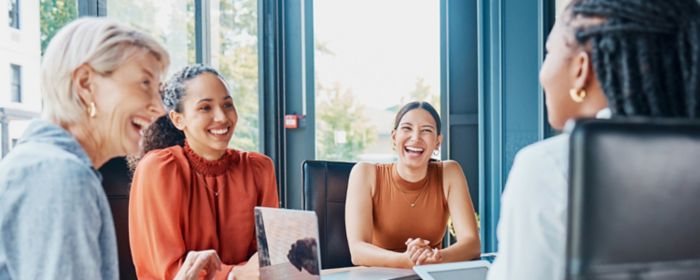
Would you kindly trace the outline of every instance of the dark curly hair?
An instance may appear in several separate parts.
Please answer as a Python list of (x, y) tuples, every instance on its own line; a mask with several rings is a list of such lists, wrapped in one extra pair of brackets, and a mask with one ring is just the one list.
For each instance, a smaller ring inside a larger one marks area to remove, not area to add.
[[(700, 5), (697, 0), (575, 0), (567, 7), (568, 25), (574, 28), (578, 45), (590, 47), (591, 59), (595, 74), (602, 87), (614, 116), (643, 116), (696, 118), (700, 112), (700, 105), (698, 101), (700, 77)], [(597, 19), (586, 24), (584, 19)]]
[[(175, 127), (167, 113), (160, 117), (146, 129), (141, 141), (142, 149), (139, 154), (132, 155), (127, 158), (130, 169), (133, 171), (141, 158), (147, 153), (152, 150), (161, 149), (177, 145), (184, 146), (185, 142), (185, 136), (183, 132)], [(186, 82), (204, 73), (210, 73), (218, 76), (227, 88), (224, 77), (215, 69), (211, 67), (199, 64), (195, 64), (186, 66), (171, 77), (162, 89), (161, 96), (166, 112), (174, 111), (180, 113), (182, 112), (182, 101), (186, 94)]]

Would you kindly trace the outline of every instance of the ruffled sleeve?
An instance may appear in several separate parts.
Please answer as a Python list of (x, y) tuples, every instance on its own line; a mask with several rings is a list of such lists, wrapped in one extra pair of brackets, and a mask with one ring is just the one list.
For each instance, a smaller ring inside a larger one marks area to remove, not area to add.
[(257, 205), (261, 206), (279, 208), (279, 200), (276, 181), (275, 171), (273, 161), (268, 157), (264, 155), (256, 153), (250, 153), (252, 169), (256, 175), (256, 185), (259, 194)]
[(172, 279), (177, 273), (187, 254), (183, 234), (183, 209), (187, 209), (184, 205), (185, 188), (189, 177), (189, 169), (182, 168), (185, 162), (174, 154), (178, 151), (174, 148), (151, 151), (141, 160), (136, 169), (131, 187), (129, 207), (129, 231), (131, 251), (137, 274), (139, 279)]

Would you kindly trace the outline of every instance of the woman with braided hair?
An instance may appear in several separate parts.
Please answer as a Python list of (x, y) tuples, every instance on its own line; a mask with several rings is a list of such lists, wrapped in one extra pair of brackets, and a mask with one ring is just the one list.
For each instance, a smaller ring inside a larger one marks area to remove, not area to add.
[(163, 90), (162, 98), (167, 114), (159, 119), (145, 132), (142, 144), (145, 156), (137, 163), (131, 188), (129, 211), (130, 242), (133, 259), (138, 277), (144, 279), (171, 279), (183, 264), (188, 251), (215, 250), (223, 265), (214, 277), (218, 279), (258, 279), (258, 267), (253, 210), (255, 206), (279, 207), (274, 168), (271, 159), (259, 153), (239, 151), (227, 148), (237, 123), (238, 115), (231, 95), (223, 77), (213, 68), (201, 65), (192, 65), (184, 68), (172, 77)]
[[(572, 0), (552, 29), (546, 44), (548, 53), (540, 71), (540, 81), (544, 87), (549, 121), (554, 128), (561, 130), (568, 119), (583, 117), (631, 117), (635, 116), (656, 117), (695, 118), (700, 115), (700, 107), (698, 103), (700, 66), (700, 6), (696, 0)], [(560, 135), (526, 147), (517, 154), (502, 197), (501, 219), (498, 228), (499, 254), (489, 273), (489, 280), (514, 279), (564, 279), (568, 169), (568, 134)]]

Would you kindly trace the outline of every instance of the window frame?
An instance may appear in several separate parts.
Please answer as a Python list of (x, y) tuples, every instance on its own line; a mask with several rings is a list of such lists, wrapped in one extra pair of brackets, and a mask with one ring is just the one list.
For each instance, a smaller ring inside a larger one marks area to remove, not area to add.
[(22, 69), (21, 65), (14, 64), (10, 64), (11, 72), (11, 84), (10, 82), (11, 88), (10, 101), (16, 103), (22, 103)]
[(9, 23), (8, 21), (9, 27), (19, 30), (21, 26), (20, 21), (20, 1), (18, 0), (9, 0), (9, 2), (8, 2), (10, 6), (8, 11), (9, 21), (10, 19)]

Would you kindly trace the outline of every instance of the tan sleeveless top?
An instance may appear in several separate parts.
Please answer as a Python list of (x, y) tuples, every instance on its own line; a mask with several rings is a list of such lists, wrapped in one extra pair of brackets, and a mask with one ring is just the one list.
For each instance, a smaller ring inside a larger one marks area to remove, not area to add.
[(405, 243), (408, 238), (422, 238), (430, 241), (432, 247), (441, 248), (442, 240), (445, 233), (449, 214), (443, 188), (442, 162), (430, 162), (426, 177), (417, 182), (408, 182), (399, 176), (394, 163), (376, 165), (376, 186), (373, 198), (373, 220), (374, 226), (372, 244), (382, 248), (398, 252), (403, 252), (407, 249)]

